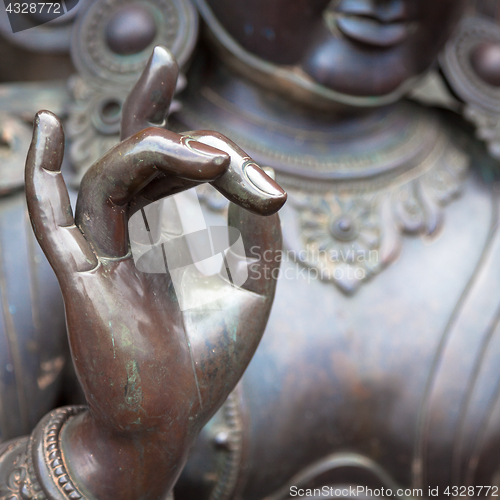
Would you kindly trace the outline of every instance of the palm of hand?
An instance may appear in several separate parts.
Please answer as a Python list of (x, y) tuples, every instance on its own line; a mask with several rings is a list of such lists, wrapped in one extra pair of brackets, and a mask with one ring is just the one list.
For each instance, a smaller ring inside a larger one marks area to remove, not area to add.
[[(210, 304), (209, 311), (204, 308), (181, 311), (169, 277), (164, 274), (148, 274), (138, 271), (131, 257), (117, 261), (101, 259), (98, 268), (72, 276), (72, 294), (65, 296), (69, 329), (72, 333), (72, 352), (90, 406), (102, 419), (112, 423), (113, 427), (125, 431), (137, 429), (167, 427), (174, 422), (185, 422), (187, 428), (199, 429), (228, 395), (228, 380), (238, 380), (246, 364), (242, 366), (242, 353), (254, 352), (268, 316), (271, 301), (251, 291), (235, 288), (230, 295)], [(210, 283), (223, 281), (218, 277), (208, 278)]]

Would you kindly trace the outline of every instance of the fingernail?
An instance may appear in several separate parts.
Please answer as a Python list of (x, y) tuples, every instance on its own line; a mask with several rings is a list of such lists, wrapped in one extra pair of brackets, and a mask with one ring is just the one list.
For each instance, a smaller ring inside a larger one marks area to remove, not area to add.
[(214, 162), (220, 161), (221, 163), (227, 159), (228, 155), (222, 151), (218, 149), (213, 147), (189, 138), (184, 138), (184, 143), (188, 148), (197, 153), (212, 157), (215, 157)]
[(40, 126), (42, 126), (46, 129), (50, 129), (59, 128), (59, 122), (56, 116), (52, 113), (45, 110), (43, 110), (38, 112), (35, 118), (35, 122)]
[(285, 193), (277, 183), (275, 182), (267, 175), (254, 163), (249, 163), (244, 167), (244, 172), (249, 181), (256, 187), (260, 190), (269, 195), (275, 197), (281, 197), (285, 195)]
[(153, 50), (152, 56), (151, 56), (149, 61), (155, 64), (159, 64), (165, 67), (175, 68), (176, 71), (178, 71), (178, 66), (174, 56), (168, 49), (162, 46), (158, 45)]
[(64, 134), (59, 119), (51, 112), (43, 110), (37, 113), (35, 120), (34, 136), (37, 144), (35, 147), (40, 150), (37, 154), (41, 155), (42, 160), (40, 165), (45, 171), (58, 172), (62, 161), (64, 138)]

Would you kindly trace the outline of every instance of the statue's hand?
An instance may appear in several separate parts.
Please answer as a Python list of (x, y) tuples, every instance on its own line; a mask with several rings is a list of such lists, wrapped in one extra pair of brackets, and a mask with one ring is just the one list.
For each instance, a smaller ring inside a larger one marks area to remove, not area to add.
[[(64, 138), (60, 121), (49, 112), (43, 111), (36, 116), (34, 135), (26, 166), (26, 187), (28, 207), (35, 233), (60, 282), (65, 302), (69, 338), (74, 362), (90, 408), (89, 413), (74, 419), (73, 427), (68, 427), (68, 462), (88, 490), (103, 498), (160, 498), (171, 486), (184, 462), (188, 448), (203, 425), (219, 407), (237, 382), (254, 353), (266, 324), (273, 298), (281, 237), (278, 216), (261, 217), (233, 205), (230, 210), (230, 225), (240, 230), (247, 254), (252, 247), (253, 264), (246, 283), (239, 289), (221, 275), (208, 279), (195, 273), (189, 279), (190, 293), (205, 295), (224, 288), (227, 292), (210, 306), (181, 311), (169, 274), (149, 274), (138, 270), (130, 254), (127, 225), (130, 214), (158, 199), (203, 182), (211, 182), (231, 200), (257, 213), (267, 214), (277, 211), (287, 197), (273, 181), (258, 170), (247, 174), (252, 162), (233, 144), (223, 136), (207, 132), (180, 135), (161, 128), (147, 128), (124, 140), (93, 165), (82, 181), (74, 219), (60, 167), (63, 159)], [(149, 95), (162, 80), (154, 77), (172, 69), (168, 53), (158, 47), (131, 96)], [(151, 115), (150, 103), (160, 103), (165, 112), (171, 92), (169, 87), (159, 94), (167, 99), (148, 100), (139, 110), (124, 110), (124, 123), (135, 113), (135, 128), (140, 128)]]

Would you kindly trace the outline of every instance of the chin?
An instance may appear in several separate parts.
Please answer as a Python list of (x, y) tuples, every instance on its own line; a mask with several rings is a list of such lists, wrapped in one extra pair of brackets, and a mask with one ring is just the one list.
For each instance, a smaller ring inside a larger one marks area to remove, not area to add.
[(318, 84), (338, 93), (355, 97), (382, 97), (397, 93), (401, 89), (412, 83), (425, 71), (426, 67), (416, 69), (405, 46), (395, 47), (388, 50), (379, 50), (356, 46), (336, 39), (330, 42), (314, 47), (306, 56), (301, 63), (302, 69), (308, 76)]

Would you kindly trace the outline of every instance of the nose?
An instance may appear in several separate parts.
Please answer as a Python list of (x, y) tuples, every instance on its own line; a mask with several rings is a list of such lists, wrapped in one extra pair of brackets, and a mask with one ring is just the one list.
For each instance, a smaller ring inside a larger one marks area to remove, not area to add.
[(339, 0), (334, 10), (339, 13), (346, 15), (358, 16), (370, 18), (378, 21), (382, 23), (389, 23), (406, 21), (408, 17), (407, 4), (404, 0)]

